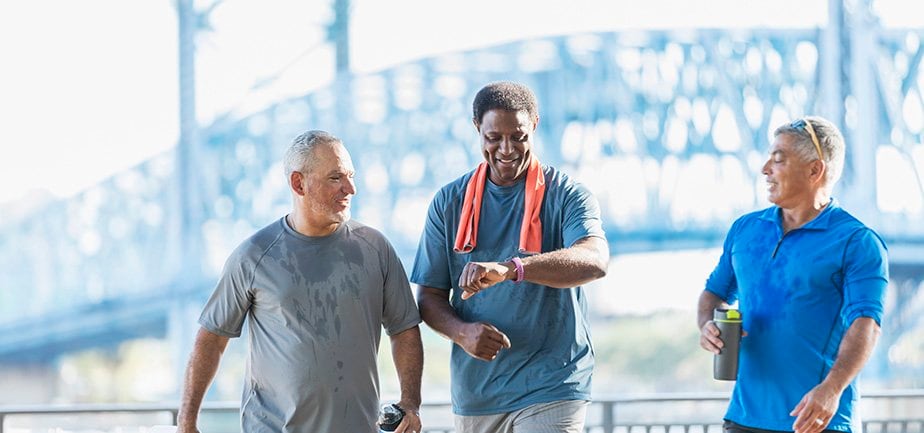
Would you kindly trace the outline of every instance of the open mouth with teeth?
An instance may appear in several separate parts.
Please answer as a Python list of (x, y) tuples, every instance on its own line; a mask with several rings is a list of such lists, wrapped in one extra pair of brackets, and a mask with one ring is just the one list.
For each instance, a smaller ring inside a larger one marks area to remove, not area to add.
[(522, 157), (518, 156), (516, 157), (512, 157), (502, 158), (496, 157), (494, 158), (497, 164), (501, 166), (515, 168), (513, 167), (517, 167), (522, 159)]

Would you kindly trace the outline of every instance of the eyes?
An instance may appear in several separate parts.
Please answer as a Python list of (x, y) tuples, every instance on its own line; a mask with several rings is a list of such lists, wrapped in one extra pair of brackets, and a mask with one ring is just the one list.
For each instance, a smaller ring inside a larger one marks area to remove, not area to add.
[[(528, 142), (529, 138), (528, 134), (523, 134), (510, 137), (511, 141), (519, 143), (523, 143)], [(487, 142), (492, 143), (497, 143), (501, 141), (503, 137), (499, 135), (488, 134), (484, 136), (484, 137)]]
[(346, 178), (351, 180), (355, 178), (355, 173), (337, 173), (329, 176), (328, 178), (330, 181), (337, 182), (341, 181)]
[(782, 152), (776, 151), (775, 151), (771, 153), (769, 158), (771, 162), (779, 164), (785, 162), (785, 157)]

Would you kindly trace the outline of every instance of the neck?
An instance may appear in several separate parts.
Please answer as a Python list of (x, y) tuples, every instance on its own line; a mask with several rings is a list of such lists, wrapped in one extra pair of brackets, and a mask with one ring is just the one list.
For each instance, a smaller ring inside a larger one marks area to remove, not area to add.
[(806, 201), (801, 204), (791, 208), (782, 208), (782, 221), (784, 233), (801, 227), (819, 215), (830, 202), (831, 198), (825, 191), (818, 191), (810, 201)]
[(297, 209), (296, 209), (286, 216), (286, 222), (295, 231), (303, 235), (311, 237), (322, 237), (330, 235), (338, 229), (341, 223), (314, 224), (301, 212)]

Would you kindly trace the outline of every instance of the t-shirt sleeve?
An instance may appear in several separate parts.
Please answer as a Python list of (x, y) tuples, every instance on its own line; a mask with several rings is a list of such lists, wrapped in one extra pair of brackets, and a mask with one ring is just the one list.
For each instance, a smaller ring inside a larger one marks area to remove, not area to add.
[(564, 219), (562, 227), (563, 245), (569, 247), (579, 240), (591, 236), (606, 239), (602, 224), (600, 208), (597, 200), (589, 190), (581, 184), (575, 183), (569, 187), (565, 200)]
[(253, 272), (247, 269), (240, 252), (235, 252), (226, 262), (220, 278), (215, 289), (206, 304), (199, 318), (199, 324), (208, 331), (220, 336), (231, 337), (240, 337), (244, 320), (251, 305), (251, 293), (250, 289)]
[(738, 293), (737, 279), (735, 275), (732, 261), (732, 257), (734, 245), (734, 237), (739, 225), (740, 220), (734, 223), (727, 234), (723, 245), (723, 249), (717, 265), (709, 276), (706, 281), (705, 290), (714, 294), (728, 304), (732, 304), (737, 301)]
[(851, 238), (848, 242), (845, 249), (844, 282), (844, 318), (848, 327), (859, 317), (870, 317), (880, 324), (883, 311), (884, 298), (889, 279), (887, 249), (883, 241), (870, 229), (863, 229)]
[(445, 222), (443, 192), (441, 191), (434, 198), (429, 207), (424, 227), (420, 239), (410, 280), (414, 283), (423, 286), (448, 290), (452, 288), (450, 273), (448, 251), (448, 236), (455, 236), (445, 232)]
[(385, 271), (382, 324), (389, 336), (393, 335), (419, 324), (421, 321), (416, 303), (410, 288), (405, 270), (392, 246), (385, 240), (386, 250), (383, 267)]

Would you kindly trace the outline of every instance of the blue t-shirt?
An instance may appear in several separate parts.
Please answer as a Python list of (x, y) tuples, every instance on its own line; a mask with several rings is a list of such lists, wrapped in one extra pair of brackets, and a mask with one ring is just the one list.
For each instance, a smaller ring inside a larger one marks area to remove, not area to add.
[[(731, 304), (737, 299), (743, 315), (743, 327), (749, 334), (741, 340), (738, 378), (725, 419), (747, 426), (769, 430), (791, 431), (795, 418), (789, 415), (805, 394), (824, 379), (834, 364), (842, 338), (855, 319), (868, 316), (879, 323), (883, 312), (883, 300), (888, 281), (887, 253), (885, 244), (877, 234), (838, 206), (837, 201), (832, 199), (828, 206), (815, 218), (802, 227), (783, 234), (780, 208), (773, 207), (743, 216), (734, 223), (727, 236), (719, 263), (706, 282), (706, 289)], [(855, 411), (859, 394), (854, 380), (842, 394), (839, 407), (826, 429), (846, 432), (861, 431)]]
[[(453, 411), (460, 415), (483, 415), (509, 412), (534, 404), (560, 400), (589, 399), (593, 357), (585, 296), (581, 287), (559, 289), (525, 282), (518, 284), (509, 281), (498, 284), (465, 301), (461, 301), (457, 278), (468, 261), (505, 261), (517, 255), (525, 197), (525, 180), (504, 188), (486, 180), (476, 248), (470, 253), (460, 254), (453, 251), (465, 189), (474, 171), (441, 188), (431, 203), (410, 280), (419, 285), (452, 291), (450, 303), (463, 321), (490, 323), (510, 338), (512, 348), (500, 351), (495, 361), (487, 362), (473, 358), (457, 345), (452, 346), (451, 366)], [(546, 188), (540, 216), (542, 224), (542, 253), (565, 248), (588, 236), (604, 237), (597, 201), (588, 190), (554, 168), (543, 166)]]

